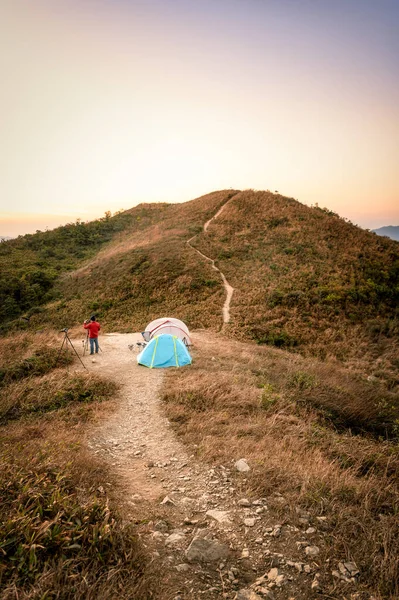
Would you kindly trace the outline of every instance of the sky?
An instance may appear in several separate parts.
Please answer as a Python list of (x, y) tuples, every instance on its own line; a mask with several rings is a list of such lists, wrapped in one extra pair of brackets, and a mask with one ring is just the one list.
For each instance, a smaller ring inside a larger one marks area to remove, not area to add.
[(0, 0), (0, 235), (14, 236), (81, 219), (88, 220), (102, 216), (104, 212), (130, 208), (142, 202), (183, 202), (221, 188), (276, 190), (305, 204), (325, 206), (365, 228), (399, 224), (399, 2), (394, 0), (143, 0)]

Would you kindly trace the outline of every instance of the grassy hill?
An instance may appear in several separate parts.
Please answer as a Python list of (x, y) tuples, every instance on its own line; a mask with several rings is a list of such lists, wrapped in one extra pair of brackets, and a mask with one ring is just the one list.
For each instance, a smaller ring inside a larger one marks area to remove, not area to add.
[(24, 313), (28, 318), (34, 313), (39, 312), (38, 307), (60, 295), (54, 286), (62, 273), (75, 269), (87, 259), (95, 255), (103, 245), (113, 239), (121, 232), (129, 227), (138, 230), (151, 225), (154, 212), (161, 213), (163, 205), (141, 206), (131, 211), (117, 213), (112, 217), (108, 211), (104, 217), (95, 221), (85, 223), (79, 220), (50, 231), (40, 231), (0, 243), (0, 324), (5, 324)]
[(380, 370), (395, 371), (399, 366), (397, 359), (398, 354), (399, 244), (359, 228), (325, 209), (307, 207), (292, 199), (266, 192), (247, 191), (237, 195), (219, 217), (212, 222), (206, 233), (201, 233), (194, 242), (202, 252), (217, 259), (217, 264), (236, 289), (232, 307), (232, 320), (229, 330), (232, 335), (282, 347), (298, 349), (302, 352), (323, 357), (332, 356), (343, 360), (356, 359), (370, 365), (379, 358)]
[(196, 253), (186, 245), (186, 240), (201, 231), (203, 224), (236, 192), (229, 190), (213, 193), (187, 203), (170, 205), (164, 204), (140, 205), (121, 215), (125, 220), (125, 226), (113, 236), (93, 258), (80, 261), (81, 266), (74, 270), (64, 268), (51, 290), (53, 298), (40, 312), (32, 316), (31, 325), (41, 327), (47, 324), (58, 327), (80, 323), (90, 312), (95, 312), (109, 330), (117, 328), (123, 331), (141, 330), (156, 314), (177, 314), (192, 327), (210, 326), (218, 329), (220, 320), (220, 306), (223, 302), (223, 292), (218, 275), (211, 271), (206, 261), (199, 261)]
[[(70, 356), (56, 363), (61, 339), (51, 328), (80, 327), (82, 320), (95, 311), (107, 331), (139, 331), (152, 319), (167, 314), (183, 319), (192, 329), (206, 328), (216, 335), (198, 333), (194, 364), (190, 369), (168, 372), (161, 394), (169, 420), (197, 456), (209, 462), (230, 462), (233, 454), (250, 457), (256, 467), (248, 484), (255, 494), (283, 493), (294, 511), (299, 507), (326, 516), (331, 558), (354, 557), (362, 569), (363, 585), (379, 599), (398, 598), (398, 439), (399, 435), (398, 344), (399, 243), (359, 228), (326, 209), (306, 207), (295, 200), (267, 192), (224, 190), (181, 204), (143, 204), (121, 214), (84, 224), (78, 223), (0, 243), (0, 316), (4, 335), (0, 350), (0, 476), (1, 516), (0, 545), (6, 558), (0, 569), (0, 588), (5, 598), (48, 596), (148, 598), (157, 595), (149, 557), (137, 538), (134, 525), (125, 523), (117, 504), (102, 486), (104, 478), (118, 488), (108, 467), (85, 448), (85, 434), (95, 418), (112, 413), (115, 384), (99, 377), (65, 372)], [(186, 243), (190, 238), (193, 246), (214, 260), (234, 288), (230, 322), (223, 326), (221, 310), (225, 296), (219, 274)], [(223, 212), (203, 232), (203, 225), (225, 205)]]
[[(324, 359), (329, 357), (348, 362), (374, 376), (384, 379), (391, 388), (398, 384), (398, 350), (399, 244), (394, 241), (359, 228), (326, 209), (308, 207), (291, 198), (267, 192), (224, 190), (181, 204), (141, 205), (114, 217), (84, 225), (77, 224), (3, 243), (0, 247), (0, 260), (8, 250), (9, 270), (6, 274), (6, 288), (10, 289), (11, 270), (23, 271), (21, 286), (29, 284), (32, 291), (39, 280), (40, 293), (27, 298), (18, 287), (13, 298), (2, 303), (3, 313), (13, 314), (16, 292), (19, 296), (19, 308), (30, 309), (32, 327), (43, 327), (46, 323), (59, 328), (79, 323), (93, 311), (107, 328), (125, 331), (141, 330), (152, 319), (161, 315), (174, 315), (187, 322), (190, 328), (204, 327), (219, 331), (224, 292), (219, 275), (185, 243), (195, 234), (192, 244), (206, 255), (212, 257), (235, 289), (231, 309), (231, 321), (224, 331), (230, 336), (297, 351)], [(203, 233), (203, 225), (229, 200), (222, 214)], [(98, 229), (100, 233), (88, 244), (87, 238)]]

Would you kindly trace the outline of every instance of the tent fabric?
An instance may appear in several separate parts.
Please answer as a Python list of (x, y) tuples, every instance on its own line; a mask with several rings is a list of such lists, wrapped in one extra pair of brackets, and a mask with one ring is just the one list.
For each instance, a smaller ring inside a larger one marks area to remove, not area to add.
[(170, 317), (166, 317), (157, 319), (148, 324), (145, 330), (142, 334), (145, 341), (149, 341), (157, 335), (164, 334), (176, 335), (179, 338), (188, 346), (192, 345), (192, 343), (188, 328), (185, 323), (178, 319)]
[(181, 367), (192, 363), (192, 359), (186, 347), (180, 338), (167, 334), (160, 334), (152, 339), (144, 349), (137, 357), (138, 364), (152, 368)]

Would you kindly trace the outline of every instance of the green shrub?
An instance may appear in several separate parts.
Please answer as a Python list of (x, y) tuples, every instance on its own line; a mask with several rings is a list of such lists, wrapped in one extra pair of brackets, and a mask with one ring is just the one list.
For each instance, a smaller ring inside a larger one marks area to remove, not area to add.
[(284, 300), (284, 294), (281, 290), (275, 289), (277, 290), (274, 290), (269, 294), (267, 302), (270, 307), (274, 307), (283, 304)]
[(294, 388), (300, 390), (306, 390), (311, 389), (317, 386), (317, 381), (315, 376), (311, 374), (302, 371), (298, 371), (291, 374), (289, 378), (287, 383), (289, 387)]
[(298, 341), (293, 337), (283, 330), (277, 331), (272, 330), (257, 339), (257, 344), (265, 344), (272, 345), (278, 348), (284, 348), (289, 349), (294, 347), (298, 345)]
[(275, 392), (273, 385), (269, 383), (266, 383), (262, 385), (263, 388), (260, 401), (260, 407), (266, 411), (276, 404), (276, 402), (280, 399), (280, 395)]

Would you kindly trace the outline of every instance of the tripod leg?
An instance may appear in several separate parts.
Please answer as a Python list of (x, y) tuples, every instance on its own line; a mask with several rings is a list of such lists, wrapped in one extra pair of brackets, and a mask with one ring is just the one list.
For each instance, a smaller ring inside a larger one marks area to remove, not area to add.
[(83, 356), (85, 356), (85, 354), (88, 349), (88, 341), (89, 337), (87, 333), (86, 339), (84, 343), (84, 347)]
[(54, 368), (57, 364), (61, 355), (62, 350), (64, 346), (65, 341), (67, 336), (65, 335), (59, 352), (56, 360), (54, 366)]
[(66, 334), (66, 338), (69, 342), (73, 350), (84, 368), (87, 369), (87, 368), (84, 364), (76, 350), (73, 344), (68, 335), (69, 334)]

